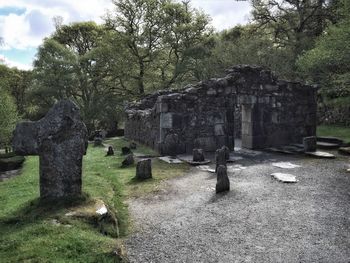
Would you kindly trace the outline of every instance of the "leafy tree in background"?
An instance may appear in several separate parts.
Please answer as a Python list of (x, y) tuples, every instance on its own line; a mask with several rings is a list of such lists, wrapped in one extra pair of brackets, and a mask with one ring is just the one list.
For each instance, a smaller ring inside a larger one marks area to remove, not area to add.
[(293, 56), (289, 50), (276, 46), (273, 40), (262, 31), (255, 32), (253, 27), (249, 24), (244, 26), (237, 26), (231, 29), (223, 31), (216, 35), (215, 42), (215, 47), (210, 58), (206, 60), (205, 64), (211, 66), (204, 68), (208, 77), (213, 76), (222, 76), (226, 69), (236, 64), (250, 64), (259, 65), (268, 68), (277, 72), (279, 76), (288, 78), (292, 70), (293, 60)]
[(164, 88), (168, 88), (177, 83), (196, 75), (192, 73), (196, 70), (196, 62), (203, 57), (206, 53), (203, 43), (210, 34), (209, 23), (209, 18), (204, 14), (196, 10), (191, 8), (188, 2), (178, 3), (171, 0), (117, 0), (113, 1), (116, 8), (116, 12), (107, 16), (106, 21), (107, 27), (115, 33), (117, 41), (116, 46), (121, 47), (122, 52), (118, 54), (125, 57), (121, 61), (128, 73), (123, 81), (134, 87), (140, 96), (148, 91)]
[(291, 70), (288, 75), (292, 79), (297, 78), (295, 63), (296, 59), (302, 52), (313, 48), (316, 38), (322, 34), (327, 25), (337, 22), (338, 18), (336, 14), (336, 8), (338, 4), (338, 0), (329, 1), (325, 0), (252, 0), (253, 12), (252, 10), (253, 20), (253, 25), (257, 31), (262, 31), (272, 39), (275, 46), (285, 50), (291, 55), (292, 61), (288, 61), (292, 66)]
[(16, 106), (20, 115), (25, 116), (27, 113), (27, 94), (30, 86), (31, 78), (31, 71), (21, 70), (15, 68), (11, 68), (3, 64), (0, 64), (0, 85), (4, 91), (8, 92), (15, 100)]
[(299, 58), (298, 63), (299, 68), (302, 72), (305, 78), (311, 82), (315, 82), (321, 84), (321, 91), (325, 99), (333, 102), (337, 104), (350, 105), (350, 64), (349, 66), (350, 56), (350, 6), (346, 6), (346, 1), (345, 0), (341, 10), (342, 20), (326, 29), (324, 33), (317, 41), (315, 47), (304, 54)]
[(101, 119), (106, 115), (106, 108), (112, 108), (117, 112), (119, 102), (111, 87), (112, 84), (109, 78), (109, 72), (104, 65), (105, 59), (98, 48), (105, 32), (103, 26), (99, 26), (92, 22), (81, 22), (68, 25), (64, 25), (57, 27), (56, 32), (49, 38), (45, 40), (43, 45), (39, 49), (34, 65), (33, 97), (41, 104), (41, 110), (46, 111), (57, 99), (71, 98), (80, 106), (83, 118), (89, 130), (92, 131), (98, 127)]
[(0, 89), (1, 96), (0, 97), (0, 145), (5, 146), (9, 144), (12, 137), (12, 133), (15, 127), (15, 125), (19, 118), (15, 102), (11, 95), (6, 91), (2, 89)]

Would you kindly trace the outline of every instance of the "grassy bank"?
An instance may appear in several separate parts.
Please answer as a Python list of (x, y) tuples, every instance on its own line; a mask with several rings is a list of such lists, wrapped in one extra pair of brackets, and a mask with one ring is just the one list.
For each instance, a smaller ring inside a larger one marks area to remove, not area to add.
[[(45, 204), (39, 201), (39, 189), (38, 158), (32, 156), (27, 158), (21, 175), (0, 183), (0, 256), (1, 262), (119, 262), (114, 252), (121, 247), (118, 239), (100, 233), (99, 229), (88, 221), (83, 219), (70, 218), (66, 214), (77, 209), (89, 209), (98, 200), (102, 200), (117, 216), (121, 236), (125, 236), (128, 232), (129, 222), (127, 206), (123, 203), (127, 198), (140, 196), (148, 192), (157, 191), (159, 183), (164, 179), (180, 175), (188, 169), (187, 164), (171, 165), (155, 160), (153, 164), (153, 175), (154, 179), (141, 182), (134, 180), (135, 166), (127, 168), (120, 168), (120, 164), (124, 157), (120, 156), (120, 148), (129, 143), (121, 139), (115, 139), (105, 142), (113, 145), (116, 150), (116, 155), (111, 157), (105, 157), (105, 149), (101, 147), (97, 148), (89, 146), (87, 154), (84, 158), (83, 173), (83, 189), (84, 195), (79, 201)], [(152, 150), (140, 146), (137, 152), (148, 154), (153, 154)]]
[(342, 139), (346, 142), (350, 142), (350, 127), (335, 126), (325, 125), (321, 125), (317, 127), (317, 136), (327, 136), (336, 137)]

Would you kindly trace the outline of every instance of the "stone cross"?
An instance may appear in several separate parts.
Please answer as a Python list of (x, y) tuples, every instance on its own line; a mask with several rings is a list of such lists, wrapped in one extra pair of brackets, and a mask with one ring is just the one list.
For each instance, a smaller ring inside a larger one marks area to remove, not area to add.
[(82, 159), (86, 151), (88, 143), (87, 130), (85, 125), (81, 119), (79, 112), (79, 108), (70, 100), (61, 100), (54, 105), (43, 118), (35, 122), (29, 122), (29, 121), (18, 123), (14, 132), (13, 148), (16, 153), (20, 155), (39, 155), (40, 165), (40, 195), (41, 199), (58, 199), (64, 197), (75, 197), (81, 195), (82, 179)]

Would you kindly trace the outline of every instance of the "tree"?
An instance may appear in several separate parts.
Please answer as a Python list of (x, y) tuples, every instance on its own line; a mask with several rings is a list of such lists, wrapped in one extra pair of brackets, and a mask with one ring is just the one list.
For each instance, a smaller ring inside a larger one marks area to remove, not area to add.
[(26, 110), (27, 102), (27, 94), (30, 87), (31, 77), (31, 71), (21, 70), (15, 68), (11, 68), (5, 65), (0, 65), (0, 81), (1, 87), (11, 95), (15, 100), (16, 105), (19, 114), (23, 116), (27, 114)]
[(190, 75), (190, 72), (194, 70), (194, 62), (200, 58), (200, 50), (203, 49), (203, 43), (210, 33), (208, 25), (209, 19), (206, 15), (190, 7), (188, 2), (176, 3), (171, 0), (113, 0), (116, 10), (115, 15), (109, 14), (106, 19), (106, 24), (108, 28), (116, 34), (119, 42), (117, 46), (121, 45), (123, 51), (120, 55), (126, 57), (122, 62), (126, 62), (125, 67), (128, 71), (129, 84), (135, 87), (139, 95), (143, 95), (147, 91), (162, 88), (169, 88), (175, 83)]
[(250, 64), (259, 65), (270, 69), (276, 72), (281, 77), (289, 78), (293, 63), (293, 56), (289, 50), (276, 46), (273, 40), (262, 30), (258, 32), (254, 31), (254, 26), (250, 25), (243, 26), (237, 26), (228, 30), (224, 30), (216, 35), (214, 41), (214, 48), (211, 52), (211, 56), (205, 60), (202, 68), (206, 78), (222, 76), (225, 74), (225, 70), (235, 64)]
[(10, 142), (15, 125), (19, 118), (14, 100), (7, 92), (1, 89), (0, 92), (1, 93), (0, 100), (0, 145), (2, 144), (4, 146), (8, 145)]
[(105, 108), (110, 105), (115, 108), (120, 104), (112, 87), (115, 83), (109, 77), (109, 73), (104, 63), (106, 59), (100, 51), (99, 45), (105, 32), (104, 27), (96, 25), (94, 22), (81, 22), (68, 25), (57, 26), (57, 29), (51, 37), (45, 40), (43, 44), (39, 49), (34, 65), (33, 95), (37, 100), (41, 102), (42, 109), (46, 109), (52, 105), (56, 100), (64, 98), (71, 98), (80, 106), (83, 118), (90, 132), (99, 126), (99, 121), (105, 113)]
[(343, 6), (343, 19), (338, 23), (329, 27), (325, 32), (317, 41), (315, 47), (304, 54), (299, 58), (298, 63), (299, 68), (309, 81), (321, 84), (323, 94), (330, 99), (341, 98), (350, 101), (350, 67), (349, 63), (350, 57), (350, 22), (349, 7)]

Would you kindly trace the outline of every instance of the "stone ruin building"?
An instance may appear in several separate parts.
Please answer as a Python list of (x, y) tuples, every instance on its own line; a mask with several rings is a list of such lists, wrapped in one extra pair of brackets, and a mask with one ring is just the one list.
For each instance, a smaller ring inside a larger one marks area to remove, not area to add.
[(189, 85), (181, 89), (163, 90), (147, 96), (140, 101), (129, 105), (126, 110), (125, 137), (140, 142), (153, 148), (163, 155), (173, 155), (192, 152), (193, 148), (201, 148), (206, 151), (214, 151), (224, 145), (234, 149), (235, 138), (241, 138), (242, 147), (252, 149), (259, 149), (282, 146), (294, 143), (302, 143), (302, 138), (308, 136), (316, 136), (316, 116), (317, 106), (316, 101), (317, 87), (278, 79), (272, 72), (256, 66), (239, 65), (228, 70), (225, 78), (213, 79), (193, 85)]

